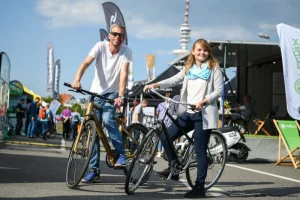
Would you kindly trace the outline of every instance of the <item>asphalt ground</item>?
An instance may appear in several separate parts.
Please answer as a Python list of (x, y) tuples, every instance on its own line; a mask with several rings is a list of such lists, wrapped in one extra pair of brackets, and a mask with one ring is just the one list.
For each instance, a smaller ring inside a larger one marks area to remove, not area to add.
[[(183, 199), (183, 194), (189, 190), (185, 179), (185, 174), (181, 174), (180, 181), (167, 181), (159, 179), (154, 172), (149, 181), (142, 186), (139, 187), (133, 195), (125, 195), (124, 188), (125, 177), (122, 170), (114, 170), (107, 167), (105, 163), (105, 152), (101, 152), (101, 175), (100, 182), (92, 184), (80, 184), (78, 188), (72, 190), (67, 187), (65, 183), (65, 174), (69, 149), (73, 141), (68, 140), (63, 143), (59, 134), (56, 139), (44, 141), (40, 138), (30, 139), (23, 137), (11, 137), (6, 143), (5, 148), (0, 149), (0, 199), (89, 199)], [(274, 163), (256, 163), (247, 162), (243, 163), (227, 163), (224, 171), (218, 183), (206, 193), (209, 199), (272, 199), (300, 199), (300, 169), (296, 169), (288, 166), (275, 166)], [(158, 163), (155, 166), (154, 170), (160, 170), (166, 167), (166, 162), (161, 158), (157, 158)]]

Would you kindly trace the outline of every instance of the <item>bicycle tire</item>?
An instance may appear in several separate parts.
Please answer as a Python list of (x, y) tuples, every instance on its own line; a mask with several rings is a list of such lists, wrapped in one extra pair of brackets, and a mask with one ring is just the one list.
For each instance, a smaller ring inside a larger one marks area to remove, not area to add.
[[(213, 130), (210, 136), (210, 139), (208, 145), (207, 157), (208, 159), (208, 165), (207, 174), (205, 182), (205, 189), (207, 190), (215, 185), (221, 176), (225, 167), (225, 165), (227, 158), (227, 150), (226, 141), (222, 135), (221, 133), (216, 130)], [(192, 160), (186, 170), (186, 176), (188, 184), (193, 188), (195, 184), (195, 182), (197, 178), (197, 162), (196, 158), (195, 151), (193, 151), (191, 157), (192, 155)], [(215, 166), (217, 169), (216, 171), (214, 168)]]
[[(148, 132), (147, 128), (143, 125), (138, 123), (133, 123), (126, 127), (126, 131), (127, 131), (133, 136), (134, 136), (138, 143), (141, 144), (141, 142), (147, 133)], [(127, 149), (130, 154), (135, 154), (133, 153), (137, 150), (138, 146), (134, 145), (130, 138), (125, 134), (122, 134), (122, 137), (125, 148)]]
[(148, 174), (149, 170), (153, 171), (152, 170), (154, 164), (154, 160), (159, 139), (159, 136), (156, 130), (152, 129), (146, 135), (142, 141), (142, 145), (139, 146), (129, 167), (125, 182), (125, 192), (129, 195), (134, 193), (134, 192), (143, 181), (143, 180)]
[[(143, 139), (147, 133), (148, 132), (147, 128), (143, 125), (138, 123), (133, 123), (126, 127), (126, 129), (130, 134), (134, 136), (138, 143), (141, 144)], [(128, 151), (131, 155), (134, 155), (135, 151), (137, 150), (138, 146), (134, 145), (130, 138), (125, 134), (122, 135), (124, 144)], [(149, 177), (150, 178), (153, 171), (153, 165), (148, 171), (141, 183), (142, 184), (148, 181)], [(128, 162), (126, 171), (124, 167), (124, 174), (127, 175), (129, 168), (129, 166), (132, 160), (128, 159)]]
[[(75, 188), (79, 183), (85, 174), (89, 163), (93, 152), (93, 148), (96, 140), (96, 125), (94, 121), (92, 120), (87, 120), (89, 121), (85, 121), (81, 129), (80, 139), (77, 145), (77, 152), (74, 151), (74, 144), (76, 141), (76, 139), (73, 143), (72, 147), (70, 151), (67, 167), (66, 176), (66, 182), (67, 186), (71, 189)], [(79, 160), (79, 164), (77, 166), (76, 157), (77, 156), (79, 156)], [(88, 137), (90, 137), (89, 142), (87, 142)], [(80, 162), (82, 160), (84, 161)]]

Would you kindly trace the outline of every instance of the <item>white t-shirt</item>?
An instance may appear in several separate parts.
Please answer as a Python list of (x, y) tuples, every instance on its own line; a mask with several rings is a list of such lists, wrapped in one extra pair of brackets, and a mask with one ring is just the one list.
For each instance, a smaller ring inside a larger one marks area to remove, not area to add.
[[(187, 102), (193, 104), (197, 103), (199, 101), (203, 100), (204, 95), (207, 83), (207, 81), (200, 78), (198, 78), (194, 80), (188, 80), (187, 85)], [(187, 112), (192, 113), (194, 113), (195, 112), (191, 110), (187, 110)]]
[(95, 70), (95, 74), (90, 91), (102, 94), (112, 92), (119, 92), (120, 76), (120, 72), (122, 67), (124, 63), (132, 62), (132, 52), (130, 48), (123, 44), (122, 44), (118, 53), (113, 55), (111, 53), (109, 50), (109, 41), (101, 41), (96, 44), (92, 49), (88, 55), (96, 59)]

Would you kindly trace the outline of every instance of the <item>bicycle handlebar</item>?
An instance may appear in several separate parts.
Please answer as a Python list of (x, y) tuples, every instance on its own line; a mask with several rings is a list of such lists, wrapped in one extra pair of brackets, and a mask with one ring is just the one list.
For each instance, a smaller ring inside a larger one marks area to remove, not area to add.
[(166, 97), (157, 92), (155, 89), (151, 88), (149, 88), (149, 91), (166, 100), (174, 103), (181, 104), (187, 106), (189, 106), (193, 109), (195, 109), (196, 106), (193, 104), (189, 104), (191, 103), (177, 101), (172, 99), (173, 98)]
[(73, 89), (74, 90), (71, 90), (71, 91), (84, 94), (84, 95), (86, 94), (96, 97), (100, 98), (106, 101), (111, 104), (114, 104), (114, 99), (110, 99), (103, 96), (97, 93), (92, 92), (82, 89), (74, 89), (72, 88), (71, 84), (65, 82), (64, 85), (65, 86), (66, 86)]

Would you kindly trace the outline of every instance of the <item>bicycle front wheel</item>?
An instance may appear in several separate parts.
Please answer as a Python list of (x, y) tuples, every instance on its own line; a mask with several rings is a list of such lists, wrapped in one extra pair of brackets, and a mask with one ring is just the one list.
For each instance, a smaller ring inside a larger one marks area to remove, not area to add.
[(80, 136), (79, 140), (77, 144), (77, 148), (75, 150), (75, 146), (76, 140), (74, 142), (70, 151), (67, 168), (66, 175), (66, 182), (67, 186), (71, 189), (75, 188), (79, 183), (83, 177), (86, 171), (91, 157), (93, 152), (93, 148), (95, 143), (96, 137), (96, 126), (94, 121), (93, 120), (89, 120), (85, 122), (84, 122), (79, 135)]
[(152, 171), (154, 163), (154, 160), (159, 139), (159, 136), (156, 130), (152, 129), (147, 133), (142, 142), (143, 145), (140, 145), (136, 152), (132, 161), (130, 164), (125, 183), (125, 191), (127, 195), (133, 194), (140, 184), (142, 184), (147, 176), (149, 176), (149, 171), (153, 172)]
[[(219, 179), (221, 176), (225, 167), (226, 160), (227, 154), (226, 149), (226, 142), (224, 138), (221, 133), (215, 130), (213, 130), (210, 137), (208, 144), (207, 157), (208, 161), (208, 165), (207, 174), (205, 182), (205, 189), (207, 190), (216, 184)], [(187, 180), (190, 186), (193, 187), (197, 178), (197, 161), (195, 151), (193, 151), (190, 164), (189, 165), (186, 170), (186, 174)]]

